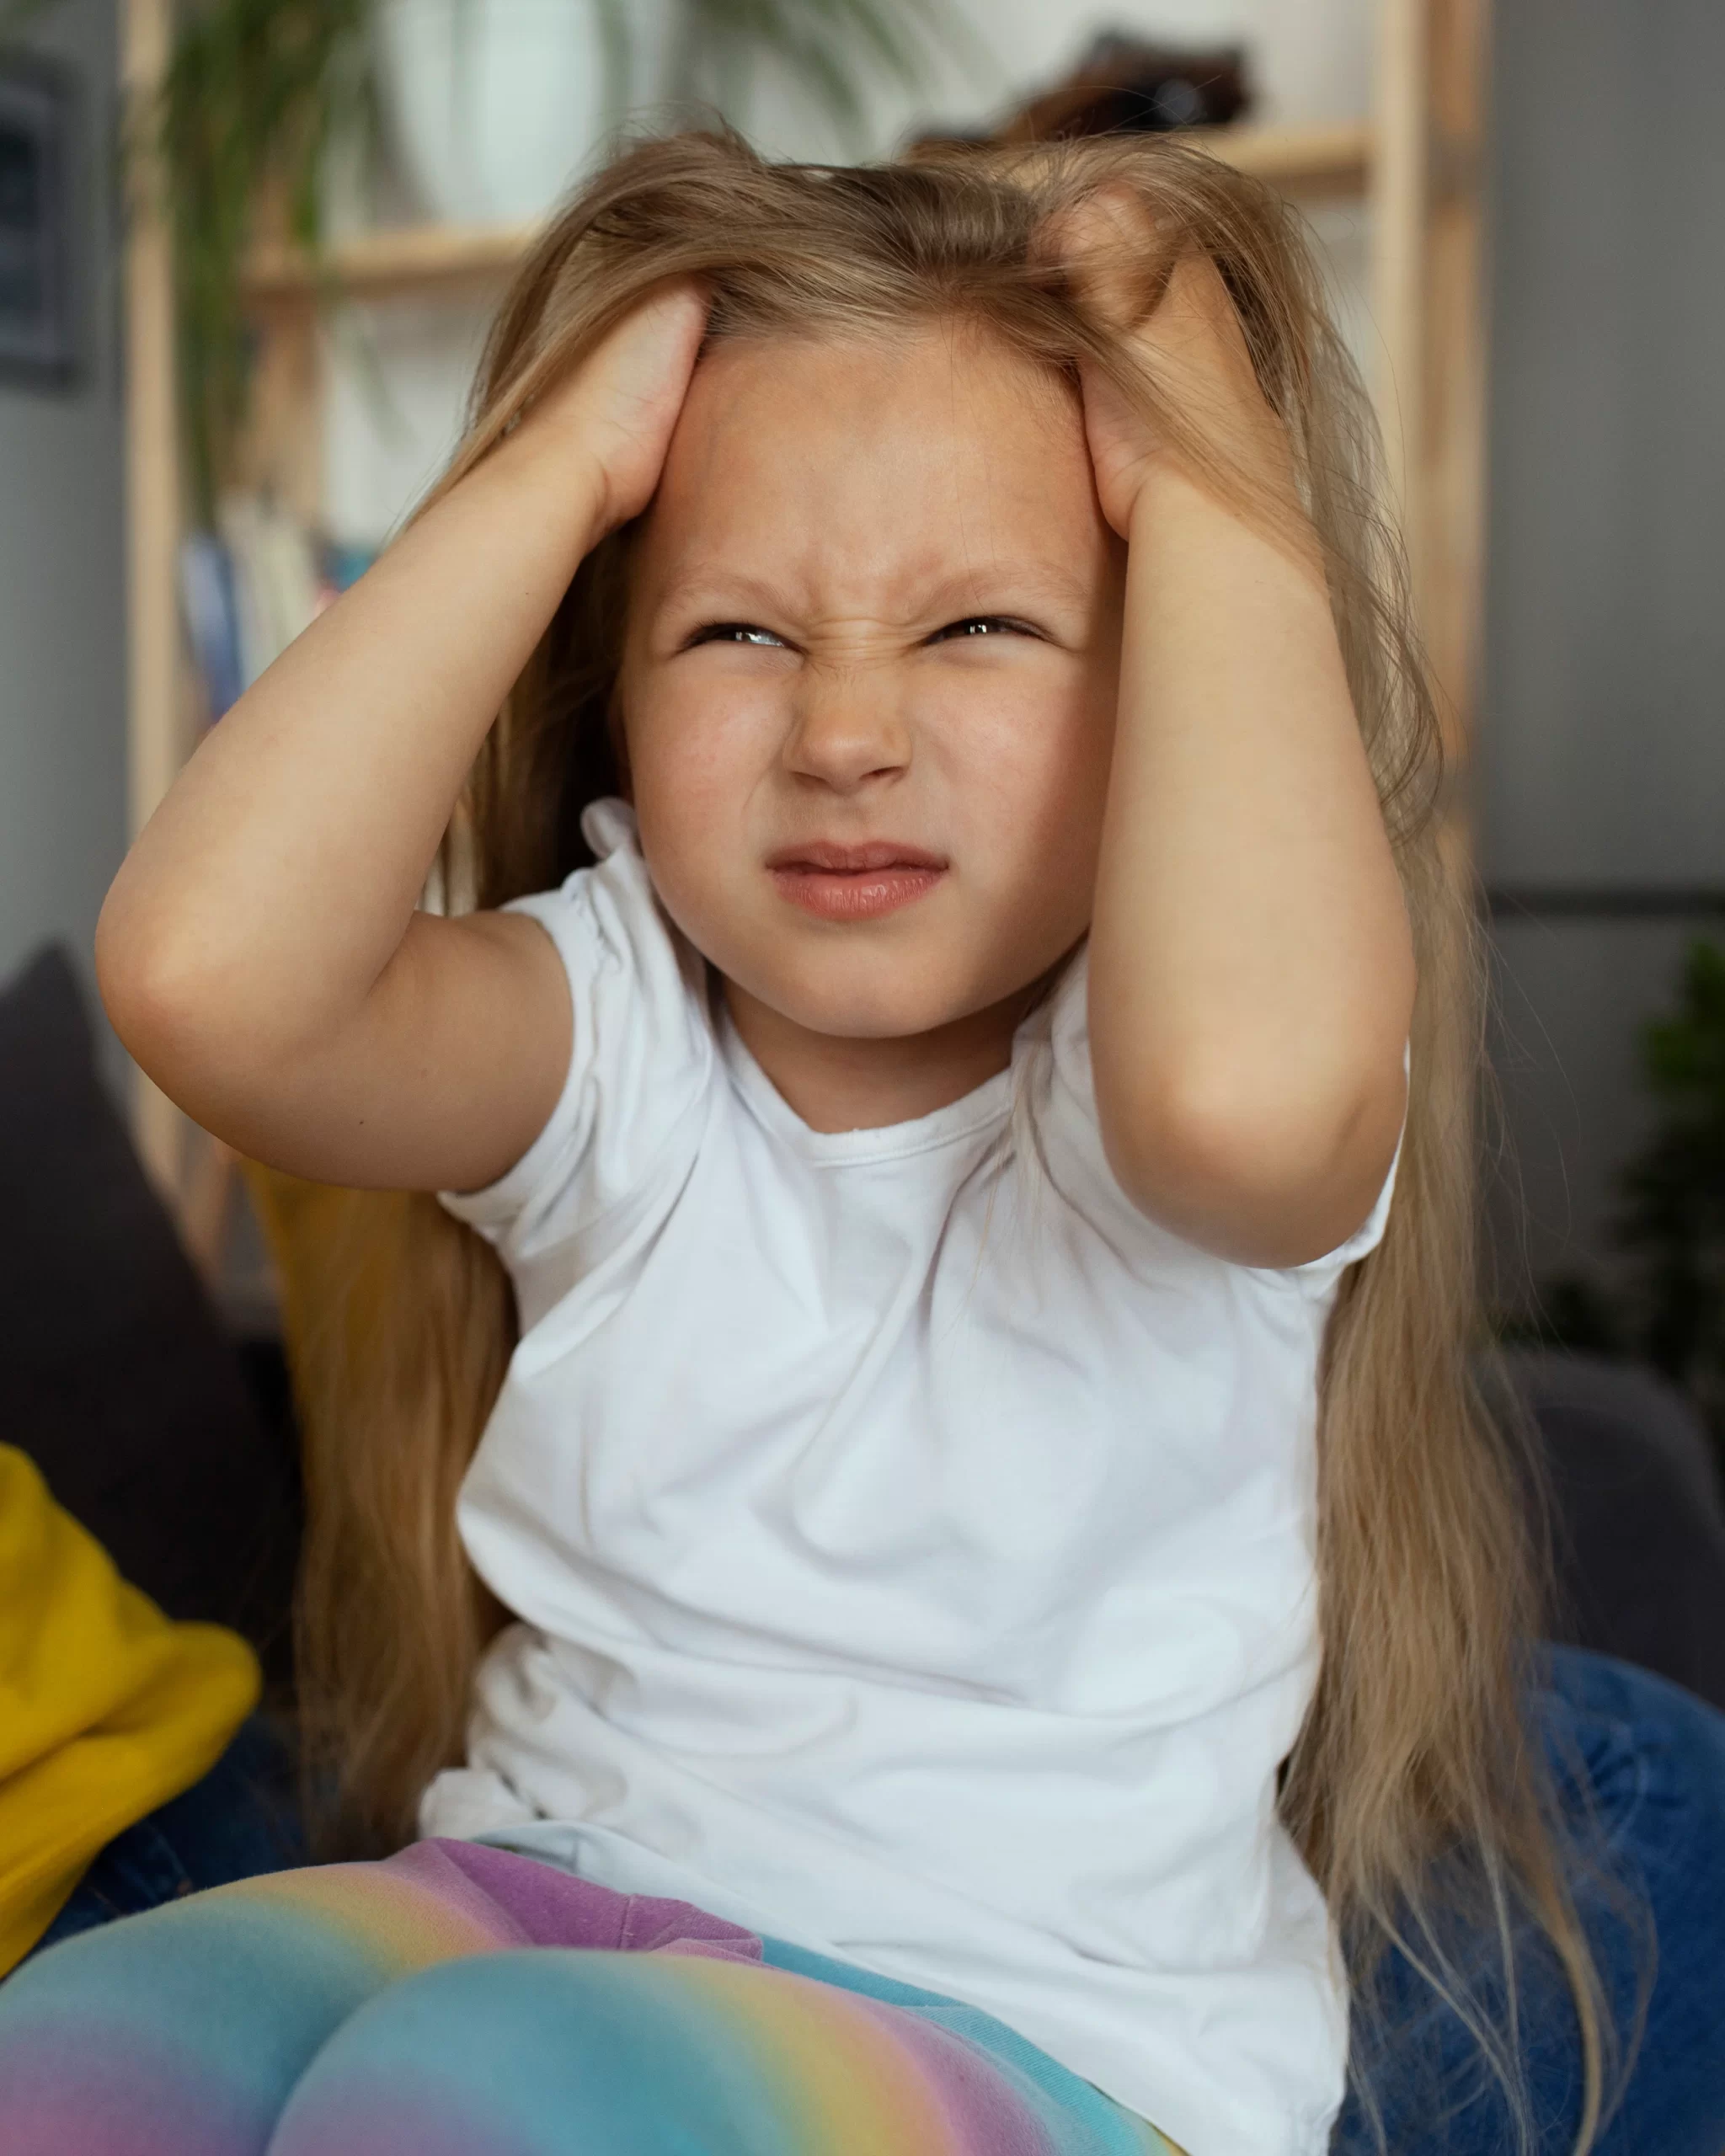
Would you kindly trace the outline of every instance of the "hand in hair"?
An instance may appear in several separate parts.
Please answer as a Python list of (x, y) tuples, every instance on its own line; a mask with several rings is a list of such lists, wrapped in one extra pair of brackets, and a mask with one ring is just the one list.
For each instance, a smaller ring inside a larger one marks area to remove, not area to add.
[(708, 302), (696, 286), (680, 282), (649, 295), (594, 351), (586, 363), (553, 386), (528, 408), (515, 432), (553, 454), (558, 450), (594, 463), (601, 504), (596, 539), (644, 511), (657, 486), (706, 323)]
[(1290, 1266), (1336, 1248), (1364, 1219), (1389, 1167), (1407, 1097), (1402, 1063), (1415, 989), (1411, 933), (1379, 801), (1359, 734), (1316, 541), (1300, 509), (1291, 445), (1255, 375), (1245, 333), (1216, 264), (1189, 252), (1168, 266), (1148, 219), (1130, 197), (1110, 194), (1070, 212), (1055, 241), (1089, 309), (1122, 344), (1119, 374), (1092, 360), (1081, 367), (1087, 429), (1100, 505), (1129, 547), (1120, 700), (1091, 935), (1091, 1033), (1102, 1133), (1117, 1177), (1145, 1210), (1197, 1242), (1248, 1265)]
[(549, 1115), (568, 1065), (571, 1019), (563, 970), (542, 931), (499, 912), (441, 919), (416, 908), (474, 755), (588, 550), (652, 495), (706, 323), (702, 295), (685, 283), (651, 292), (568, 374), (540, 387), (521, 417), (457, 471), (367, 574), (284, 654), (207, 736), (125, 862), (105, 903), (97, 938), (98, 976), (115, 1027), (144, 1070), (199, 1122), (244, 1152), (317, 1181), (407, 1188), (483, 1186), (517, 1159)]
[[(1286, 433), (1258, 382), (1241, 320), (1216, 264), (1205, 254), (1188, 251), (1169, 264), (1158, 260), (1156, 231), (1135, 201), (1120, 191), (1105, 191), (1090, 198), (1066, 217), (1057, 240), (1081, 293), (1094, 312), (1125, 344), (1169, 405), (1247, 483), (1290, 504), (1296, 499)], [(1158, 467), (1179, 462), (1179, 446), (1102, 370), (1082, 370), (1086, 425), (1101, 505), (1112, 527), (1129, 538), (1133, 512), (1144, 483)]]

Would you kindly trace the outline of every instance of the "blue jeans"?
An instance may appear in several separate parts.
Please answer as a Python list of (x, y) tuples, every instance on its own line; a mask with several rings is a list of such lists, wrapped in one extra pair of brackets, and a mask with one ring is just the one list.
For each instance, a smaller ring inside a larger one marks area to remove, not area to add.
[[(1725, 2156), (1725, 1717), (1674, 1686), (1631, 1667), (1573, 1649), (1551, 1650), (1548, 1684), (1535, 1705), (1566, 1811), (1592, 1861), (1577, 1870), (1573, 1889), (1626, 2050), (1649, 1974), (1642, 2032), (1597, 2156)], [(1381, 1974), (1381, 2013), (1356, 2025), (1353, 2087), (1332, 2143), (1332, 2156), (1376, 2156), (1368, 2089), (1394, 2156), (1510, 2156), (1517, 2148), (1513, 2111), (1461, 2021), (1404, 1963), (1392, 1955)], [(248, 1724), (206, 1780), (118, 1838), (99, 1858), (42, 1944), (193, 1890), (303, 1861), (286, 1802), (286, 1763), (260, 1725)], [(1566, 1989), (1548, 1952), (1530, 1939), (1522, 1944), (1519, 1970), (1523, 2067), (1535, 2132), (1529, 2156), (1567, 2156), (1581, 2110), (1581, 2043)], [(1657, 1935), (1657, 1961), (1649, 1967), (1648, 1931)]]
[[(1725, 1716), (1667, 1681), (1597, 1654), (1556, 1647), (1535, 1710), (1578, 1858), (1570, 1890), (1590, 1941), (1620, 2048), (1610, 2116), (1594, 2147), (1597, 2156), (1725, 2156)], [(1353, 2087), (1332, 2143), (1332, 2156), (1365, 2156), (1378, 2148), (1365, 2092), (1375, 2098), (1392, 2156), (1511, 2156), (1519, 2148), (1513, 2107), (1460, 2020), (1397, 1956), (1384, 1968), (1381, 2015), (1356, 2015)], [(1582, 2111), (1582, 2045), (1567, 1987), (1551, 1951), (1531, 1934), (1517, 1941), (1521, 2063), (1532, 2131), (1529, 2156), (1568, 2156)], [(1458, 1963), (1489, 1966), (1483, 1941), (1447, 1941)], [(1493, 1989), (1482, 1982), (1479, 1995), (1490, 2009)]]

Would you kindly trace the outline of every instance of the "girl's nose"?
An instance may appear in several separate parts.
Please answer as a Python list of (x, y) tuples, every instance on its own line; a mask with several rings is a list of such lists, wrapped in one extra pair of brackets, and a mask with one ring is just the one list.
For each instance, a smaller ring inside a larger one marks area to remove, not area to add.
[(845, 793), (873, 780), (893, 776), (909, 766), (911, 736), (901, 707), (900, 686), (890, 667), (809, 668), (799, 687), (782, 757), (788, 771)]

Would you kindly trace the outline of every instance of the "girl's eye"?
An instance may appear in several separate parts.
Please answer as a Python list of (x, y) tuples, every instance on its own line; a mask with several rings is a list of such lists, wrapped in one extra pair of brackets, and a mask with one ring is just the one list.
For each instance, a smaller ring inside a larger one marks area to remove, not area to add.
[(773, 633), (756, 625), (745, 622), (719, 622), (704, 626), (688, 639), (686, 648), (709, 643), (743, 643), (766, 648), (782, 648), (782, 640)]
[(930, 642), (975, 638), (989, 636), (1033, 633), (1025, 624), (1008, 617), (983, 616), (969, 617), (948, 624), (936, 632)]

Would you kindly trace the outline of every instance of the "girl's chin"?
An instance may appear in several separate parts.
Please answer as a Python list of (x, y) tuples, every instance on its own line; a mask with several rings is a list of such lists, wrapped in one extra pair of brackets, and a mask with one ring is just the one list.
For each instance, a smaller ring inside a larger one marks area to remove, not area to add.
[(975, 1007), (958, 993), (943, 996), (928, 979), (907, 980), (905, 958), (900, 954), (888, 964), (852, 969), (837, 954), (817, 953), (812, 964), (789, 974), (779, 968), (750, 969), (745, 987), (728, 978), (725, 990), (734, 1012), (740, 1000), (773, 1021), (829, 1039), (857, 1041), (905, 1039), (934, 1032), (968, 1014)]

